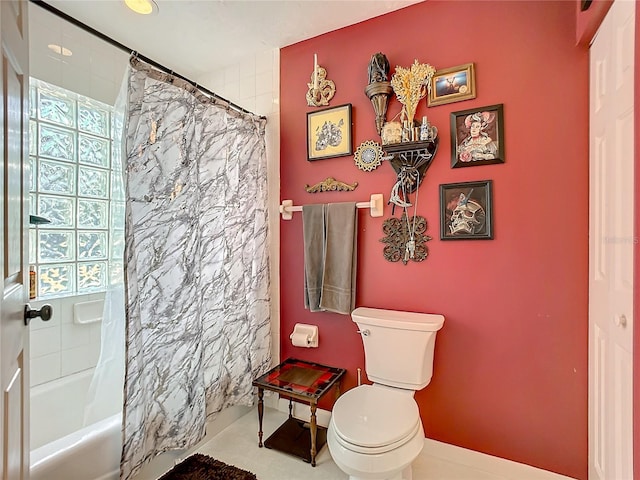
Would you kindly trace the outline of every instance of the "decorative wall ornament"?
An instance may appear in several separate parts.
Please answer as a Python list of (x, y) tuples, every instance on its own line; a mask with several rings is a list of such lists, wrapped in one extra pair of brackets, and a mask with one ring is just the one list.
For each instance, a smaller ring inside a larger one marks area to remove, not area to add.
[(344, 182), (336, 180), (332, 177), (327, 177), (326, 179), (312, 186), (305, 184), (305, 190), (309, 193), (314, 193), (332, 191), (352, 191), (356, 189), (359, 183), (348, 184)]
[(431, 124), (428, 120), (427, 116), (423, 116), (421, 124), (419, 128), (419, 141), (435, 141), (438, 135), (438, 130), (436, 126)]
[[(428, 257), (428, 249), (425, 243), (433, 238), (425, 234), (427, 227), (427, 222), (425, 218), (421, 216), (413, 216), (413, 225), (411, 225), (405, 211), (400, 218), (394, 217), (387, 219), (383, 222), (382, 230), (385, 235), (380, 241), (386, 244), (383, 249), (383, 255), (386, 260), (392, 262), (402, 261), (405, 266), (410, 259), (415, 262), (422, 262)], [(411, 230), (413, 230), (413, 254), (409, 254), (411, 238)]]
[(376, 141), (368, 140), (360, 144), (355, 151), (354, 158), (355, 163), (358, 168), (364, 171), (371, 172), (380, 166), (382, 162), (384, 153), (380, 145)]
[(404, 106), (406, 112), (408, 125), (412, 127), (416, 109), (420, 99), (424, 98), (431, 87), (431, 79), (435, 72), (435, 68), (429, 64), (420, 64), (416, 59), (409, 69), (397, 66), (391, 80), (391, 85), (398, 99)]
[(427, 170), (431, 164), (437, 151), (439, 141), (437, 137), (431, 141), (406, 142), (398, 144), (386, 145), (384, 150), (386, 154), (391, 156), (390, 163), (397, 175), (397, 181), (392, 190), (391, 200), (393, 203), (393, 198), (401, 191), (408, 193), (414, 193), (423, 180)]
[(382, 144), (384, 145), (401, 143), (402, 139), (402, 124), (398, 121), (391, 121), (385, 123), (382, 128), (381, 135)]
[(330, 100), (334, 97), (336, 90), (335, 83), (332, 81), (327, 79), (327, 72), (325, 68), (318, 65), (317, 60), (317, 54), (314, 54), (314, 69), (311, 75), (311, 83), (307, 83), (308, 90), (306, 94), (307, 106), (328, 106)]
[(393, 88), (388, 80), (388, 76), (390, 67), (386, 57), (383, 53), (379, 52), (372, 56), (368, 67), (369, 83), (365, 89), (365, 93), (372, 103), (376, 117), (376, 129), (378, 134), (381, 135), (382, 127), (385, 124), (388, 101), (393, 92)]

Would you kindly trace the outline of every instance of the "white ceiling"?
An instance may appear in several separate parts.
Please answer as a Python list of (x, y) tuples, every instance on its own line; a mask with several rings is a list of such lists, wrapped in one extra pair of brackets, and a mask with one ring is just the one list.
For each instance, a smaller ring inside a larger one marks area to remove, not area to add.
[(199, 78), (201, 74), (234, 64), (253, 54), (282, 47), (417, 3), (423, 0), (167, 0), (155, 0), (159, 8), (158, 13), (145, 16), (135, 14), (126, 7), (123, 0), (45, 0), (46, 3), (147, 57), (189, 78)]

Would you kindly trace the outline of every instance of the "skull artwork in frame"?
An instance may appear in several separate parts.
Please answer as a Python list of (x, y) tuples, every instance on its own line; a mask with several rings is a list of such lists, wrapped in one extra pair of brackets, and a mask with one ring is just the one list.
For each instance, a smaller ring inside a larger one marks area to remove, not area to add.
[(440, 240), (483, 239), (493, 239), (493, 219), (492, 206), (493, 180), (484, 180), (462, 183), (440, 184)]

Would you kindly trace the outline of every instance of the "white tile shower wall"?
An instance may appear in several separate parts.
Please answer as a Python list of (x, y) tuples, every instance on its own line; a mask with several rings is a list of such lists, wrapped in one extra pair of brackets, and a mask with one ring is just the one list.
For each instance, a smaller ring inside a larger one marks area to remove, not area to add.
[(274, 364), (279, 362), (280, 346), (279, 264), (280, 225), (279, 204), (280, 192), (279, 165), (280, 154), (279, 73), (279, 49), (272, 49), (252, 55), (237, 64), (228, 66), (218, 71), (205, 74), (194, 80), (208, 89), (249, 111), (267, 117), (266, 142), (268, 169), (268, 182), (270, 209), (270, 260), (272, 304), (271, 315), (272, 339), (272, 348)]
[(94, 300), (104, 300), (104, 293), (97, 293), (46, 300), (30, 301), (31, 309), (40, 309), (44, 304), (52, 305), (53, 311), (52, 319), (46, 322), (39, 318), (33, 319), (30, 324), (30, 334), (31, 386), (42, 384), (95, 366), (99, 357), (101, 345), (101, 322), (83, 325), (73, 323), (73, 304)]
[[(279, 125), (278, 118), (271, 119), (274, 115), (279, 117), (279, 49), (272, 49), (248, 57), (237, 64), (228, 66), (217, 71), (204, 74), (194, 80), (208, 89), (245, 109), (257, 114), (266, 116), (269, 124)], [(266, 142), (270, 141), (268, 134)]]
[[(31, 76), (111, 105), (115, 103), (127, 65), (129, 53), (120, 50), (34, 4), (29, 2), (30, 70)], [(95, 366), (100, 352), (100, 323), (89, 325), (73, 324), (73, 303), (105, 298), (103, 294), (91, 294), (40, 301), (31, 301), (32, 308), (39, 308), (46, 303), (51, 304), (54, 311), (52, 319), (46, 323), (38, 318), (31, 321), (31, 385), (37, 385)], [(51, 44), (59, 45), (74, 53), (70, 56), (58, 55), (47, 47)]]
[[(29, 2), (30, 72), (31, 76), (108, 104), (113, 105), (119, 91), (128, 60), (129, 54), (115, 47), (60, 18)], [(56, 44), (69, 50), (73, 53), (70, 57), (55, 53), (47, 47), (51, 44)]]
[[(37, 6), (29, 3), (30, 38), (30, 67), (32, 76), (112, 105), (117, 97), (128, 58), (128, 54), (87, 33)], [(249, 57), (238, 63), (193, 79), (199, 84), (252, 112), (267, 117), (266, 137), (270, 207), (270, 257), (272, 296), (272, 343), (274, 362), (278, 363), (279, 355), (279, 214), (278, 210), (279, 202), (279, 49), (272, 49)], [(36, 349), (37, 357), (32, 350), (32, 385), (59, 377), (64, 372), (69, 373), (92, 363), (96, 352), (79, 343), (79, 337), (86, 337), (86, 332), (79, 332), (67, 326), (63, 329), (62, 324), (70, 323), (71, 311), (66, 299), (61, 306), (63, 311), (58, 324), (48, 323), (51, 330), (39, 335), (57, 339), (61, 346), (59, 351), (50, 347)], [(64, 57), (51, 51), (46, 46), (54, 42), (74, 52), (71, 57)], [(74, 332), (69, 339), (64, 339), (63, 334)], [(89, 334), (92, 339), (98, 336), (95, 331)], [(48, 348), (52, 353), (45, 353)]]

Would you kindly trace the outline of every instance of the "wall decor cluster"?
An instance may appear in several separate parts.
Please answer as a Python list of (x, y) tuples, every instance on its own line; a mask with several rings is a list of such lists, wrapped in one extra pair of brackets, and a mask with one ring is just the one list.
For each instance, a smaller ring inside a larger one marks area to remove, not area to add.
[(376, 141), (368, 140), (360, 144), (356, 149), (354, 156), (355, 163), (358, 168), (364, 171), (373, 171), (381, 165), (384, 153), (380, 145)]
[(452, 150), (451, 167), (453, 168), (487, 164), (504, 163), (504, 141), (503, 104), (471, 109), (451, 113), (451, 145)]
[(459, 66), (436, 71), (431, 80), (431, 86), (427, 100), (428, 107), (476, 98), (475, 70), (473, 62)]
[(334, 97), (336, 90), (335, 83), (327, 78), (327, 73), (326, 69), (317, 64), (317, 54), (314, 54), (314, 68), (311, 77), (311, 83), (307, 83), (308, 89), (306, 94), (307, 106), (325, 106), (329, 105), (329, 101)]
[(428, 249), (425, 243), (433, 238), (426, 235), (427, 225), (426, 219), (422, 216), (414, 215), (411, 222), (404, 211), (400, 218), (392, 217), (384, 221), (382, 229), (385, 237), (379, 241), (386, 244), (383, 249), (383, 255), (386, 260), (392, 262), (402, 261), (403, 265), (407, 265), (408, 261), (421, 262), (427, 258), (428, 254)]
[(344, 156), (352, 154), (352, 135), (351, 120), (352, 104), (347, 104), (339, 106), (307, 113), (307, 152), (308, 160), (316, 160)]
[(311, 186), (307, 184), (305, 186), (305, 190), (309, 193), (313, 193), (333, 191), (352, 191), (356, 189), (358, 185), (357, 181), (352, 184), (350, 184), (337, 180), (332, 177), (327, 177), (326, 179)]
[(472, 182), (445, 184), (440, 185), (440, 240), (469, 239), (493, 239), (492, 192), (492, 179)]
[[(426, 234), (427, 220), (417, 214), (419, 188), (436, 154), (439, 143), (438, 128), (424, 115), (421, 120), (415, 119), (420, 100), (426, 97), (426, 106), (433, 107), (476, 98), (475, 63), (469, 63), (439, 70), (427, 63), (421, 63), (416, 59), (407, 69), (398, 65), (390, 79), (390, 64), (384, 53), (378, 52), (371, 56), (367, 67), (368, 81), (364, 91), (374, 110), (376, 131), (381, 136), (381, 145), (372, 140), (363, 141), (355, 150), (354, 159), (357, 168), (367, 172), (374, 171), (385, 159), (389, 161), (397, 176), (389, 201), (393, 206), (392, 216), (383, 222), (383, 257), (390, 262), (424, 261), (428, 255), (426, 242), (432, 239)], [(451, 168), (501, 163), (505, 162), (503, 104), (450, 112)], [(440, 184), (440, 236), (442, 240), (493, 239), (492, 179), (471, 182)], [(343, 156), (352, 154), (351, 121), (351, 103), (340, 106), (307, 113), (307, 145), (308, 161)], [(329, 97), (324, 101), (318, 93), (327, 77), (314, 54), (314, 69), (307, 96), (308, 106), (327, 105)], [(309, 192), (355, 189), (357, 182), (351, 185), (329, 178), (312, 186), (306, 185), (305, 189)], [(389, 100), (393, 93), (402, 105), (399, 121), (386, 119)], [(400, 218), (393, 216), (396, 205), (402, 209)]]

